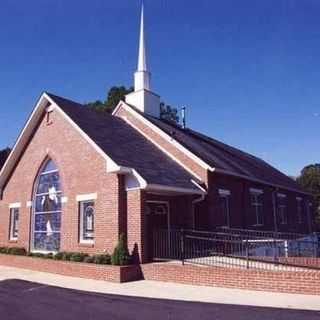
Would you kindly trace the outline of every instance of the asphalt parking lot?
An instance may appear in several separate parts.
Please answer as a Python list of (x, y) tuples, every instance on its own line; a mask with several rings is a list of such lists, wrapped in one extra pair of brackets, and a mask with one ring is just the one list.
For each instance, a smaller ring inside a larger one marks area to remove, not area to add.
[(154, 320), (163, 319), (192, 319), (229, 320), (227, 319), (248, 320), (254, 319), (263, 320), (283, 319), (298, 320), (303, 320), (320, 319), (320, 312), (243, 306), (189, 302), (120, 296), (118, 295), (100, 294), (67, 289), (19, 280), (5, 280), (0, 282), (0, 320), (69, 320), (73, 319), (82, 320), (100, 320), (113, 319), (117, 320), (134, 319), (150, 319)]

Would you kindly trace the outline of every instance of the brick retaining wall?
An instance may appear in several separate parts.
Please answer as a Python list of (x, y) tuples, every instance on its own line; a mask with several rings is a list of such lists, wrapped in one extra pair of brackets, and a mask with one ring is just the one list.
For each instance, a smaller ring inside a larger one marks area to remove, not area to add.
[(153, 280), (186, 284), (223, 287), (253, 290), (291, 293), (320, 295), (320, 271), (313, 271), (309, 270), (303, 271), (271, 271), (247, 269), (237, 269), (218, 267), (213, 267), (189, 265), (184, 265), (172, 263), (154, 263), (141, 266), (145, 280)]
[(0, 254), (0, 265), (21, 268), (35, 271), (46, 272), (68, 276), (93, 279), (96, 280), (102, 280), (121, 283), (141, 279), (140, 267), (135, 265), (127, 266), (120, 266), (102, 265), (79, 262), (62, 261), (47, 259), (31, 257)]
[(45, 259), (32, 257), (19, 256), (0, 254), (0, 265), (20, 268), (69, 276), (122, 283), (142, 279), (186, 284), (244, 289), (253, 290), (305, 294), (320, 295), (320, 271), (309, 270), (303, 271), (274, 271), (217, 267), (199, 266), (186, 264), (185, 266), (177, 263), (151, 263), (147, 264), (126, 266), (120, 266), (102, 265)]

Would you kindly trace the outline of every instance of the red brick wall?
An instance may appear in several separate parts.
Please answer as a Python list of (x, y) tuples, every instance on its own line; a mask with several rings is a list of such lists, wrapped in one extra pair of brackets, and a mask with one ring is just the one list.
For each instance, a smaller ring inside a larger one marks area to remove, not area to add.
[(145, 208), (144, 204), (145, 200), (145, 193), (138, 189), (136, 190), (131, 190), (127, 192), (127, 234), (128, 248), (130, 253), (133, 253), (135, 262), (143, 262), (147, 261), (148, 249), (146, 223)]
[[(196, 215), (197, 226), (201, 229), (211, 229), (222, 224), (223, 219), (218, 205), (219, 189), (225, 189), (230, 190), (231, 194), (230, 199), (230, 217), (231, 227), (238, 228), (247, 228), (261, 230), (274, 230), (274, 216), (272, 195), (274, 188), (235, 177), (216, 173), (209, 173), (209, 183), (208, 194), (204, 202), (197, 206)], [(288, 224), (281, 224), (278, 216), (277, 221), (278, 231), (287, 232), (292, 232), (309, 233), (309, 228), (308, 221), (305, 210), (304, 213), (303, 223), (299, 224), (297, 221), (297, 208), (296, 197), (301, 196), (305, 202), (309, 198), (297, 193), (285, 190), (278, 191), (287, 195), (287, 206)], [(251, 207), (250, 192), (250, 188), (260, 189), (263, 190), (263, 201), (264, 223), (262, 226), (254, 226), (255, 220), (255, 215)]]
[[(119, 192), (123, 193), (123, 182), (116, 174), (106, 174), (106, 161), (95, 150), (65, 119), (56, 109), (50, 116), (52, 124), (47, 125), (45, 117), (41, 122), (24, 152), (4, 190), (3, 198), (0, 202), (0, 246), (7, 246), (13, 245), (29, 249), (29, 241), (31, 214), (31, 209), (26, 207), (26, 202), (32, 199), (34, 181), (43, 162), (48, 157), (52, 158), (58, 167), (61, 178), (63, 193), (68, 199), (67, 203), (63, 204), (61, 236), (61, 250), (71, 251), (94, 252), (112, 251), (118, 239), (119, 229), (125, 229), (125, 212), (124, 205), (119, 202)], [(78, 204), (76, 200), (76, 194), (97, 193), (98, 197), (95, 203), (95, 243), (93, 247), (80, 245), (78, 239), (78, 226), (79, 222)], [(8, 204), (15, 202), (21, 202), (18, 240), (15, 244), (8, 241), (9, 233), (9, 213)]]
[(217, 267), (212, 267), (188, 265), (182, 266), (181, 264), (167, 263), (154, 263), (141, 265), (144, 279), (160, 281), (173, 282), (196, 285), (224, 287), (264, 291), (320, 295), (320, 271), (263, 271), (240, 269), (236, 269)]
[(139, 266), (131, 265), (133, 266), (122, 266), (100, 265), (78, 262), (60, 261), (38, 258), (19, 256), (15, 256), (0, 254), (0, 265), (20, 268), (42, 272), (46, 272), (68, 276), (98, 280), (103, 280), (113, 282), (126, 282), (141, 279), (141, 272)]

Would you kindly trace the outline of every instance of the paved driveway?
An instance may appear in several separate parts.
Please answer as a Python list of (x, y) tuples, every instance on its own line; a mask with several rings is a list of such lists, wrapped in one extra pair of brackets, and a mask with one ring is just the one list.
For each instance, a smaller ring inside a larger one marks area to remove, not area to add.
[(269, 308), (253, 307), (218, 304), (213, 304), (154, 299), (122, 296), (79, 291), (34, 283), (21, 280), (5, 280), (0, 282), (0, 320), (70, 320), (74, 319), (79, 320), (100, 320), (149, 319), (153, 320), (164, 319), (181, 319), (185, 320), (192, 319), (200, 320), (204, 319), (217, 320), (230, 320), (228, 319), (247, 320), (255, 319), (262, 320), (284, 319), (297, 320), (303, 320), (320, 319), (320, 312), (314, 311), (305, 311)]

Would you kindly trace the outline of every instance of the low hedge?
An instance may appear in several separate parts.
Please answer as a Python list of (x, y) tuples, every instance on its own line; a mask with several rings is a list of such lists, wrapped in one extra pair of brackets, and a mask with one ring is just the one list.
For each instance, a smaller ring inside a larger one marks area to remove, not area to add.
[(57, 252), (56, 254), (52, 253), (45, 254), (41, 253), (33, 252), (26, 252), (25, 248), (15, 247), (0, 247), (0, 253), (5, 254), (34, 257), (45, 259), (51, 259), (65, 261), (81, 262), (98, 264), (111, 265), (111, 256), (108, 254), (100, 254), (90, 255), (85, 253), (79, 252)]
[(50, 253), (46, 254), (34, 252), (26, 252), (25, 248), (19, 247), (0, 247), (0, 253), (41, 258), (48, 259), (60, 260), (65, 261), (82, 262), (100, 264), (111, 265), (127, 265), (131, 264), (133, 260), (128, 251), (126, 243), (125, 235), (121, 234), (117, 245), (111, 257), (109, 254), (100, 254), (90, 255), (85, 253), (79, 252), (69, 252), (63, 251), (55, 253)]

